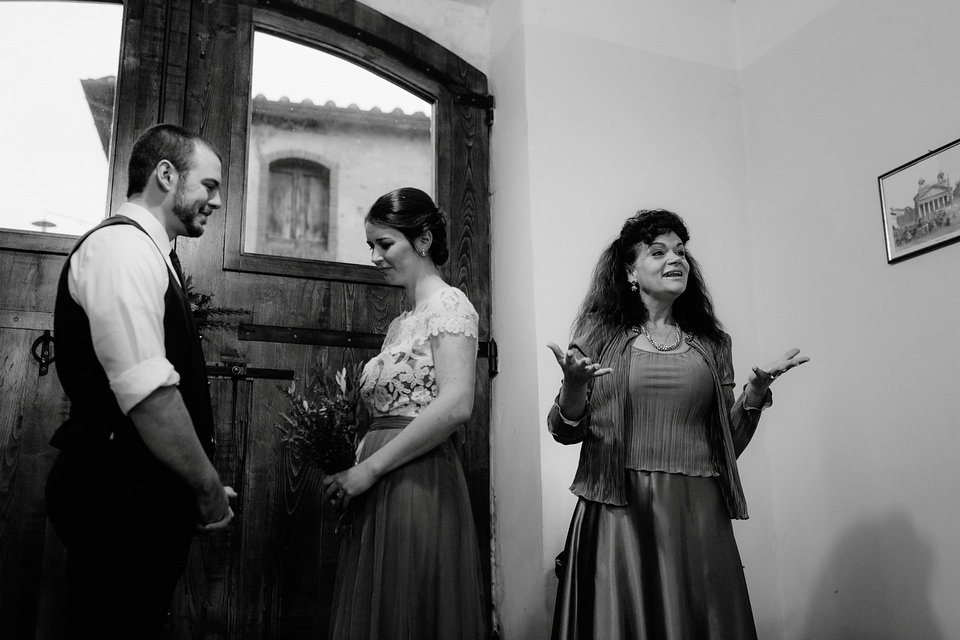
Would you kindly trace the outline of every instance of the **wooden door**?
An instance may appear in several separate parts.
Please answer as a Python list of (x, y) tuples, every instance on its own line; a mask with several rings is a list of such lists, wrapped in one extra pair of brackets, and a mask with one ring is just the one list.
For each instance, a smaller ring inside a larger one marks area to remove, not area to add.
[[(483, 75), (433, 42), (361, 4), (343, 0), (127, 0), (123, 61), (117, 87), (111, 211), (120, 206), (125, 190), (125, 163), (138, 131), (158, 121), (179, 123), (202, 134), (218, 146), (224, 157), (223, 209), (211, 218), (202, 239), (179, 241), (178, 251), (197, 292), (214, 294), (214, 304), (249, 309), (237, 329), (204, 335), (217, 428), (216, 465), (225, 481), (238, 489), (235, 524), (228, 533), (195, 541), (186, 573), (175, 594), (166, 638), (326, 638), (337, 548), (336, 515), (319, 501), (320, 476), (281, 446), (277, 424), (286, 402), (276, 387), (292, 376), (304, 381), (315, 364), (328, 370), (368, 359), (377, 352), (389, 322), (405, 308), (402, 289), (384, 285), (377, 274), (352, 265), (270, 259), (240, 250), (241, 212), (245, 196), (245, 165), (251, 23), (259, 16), (277, 28), (289, 25), (301, 38), (326, 43), (396, 79), (406, 78), (435, 104), (436, 200), (449, 213), (451, 258), (443, 271), (448, 282), (463, 289), (479, 311), (481, 344), (474, 415), (466, 429), (463, 456), (482, 558), (490, 558), (489, 423), (490, 381), (496, 362), (490, 327), (488, 140), (492, 104)], [(57, 588), (64, 552), (44, 519), (43, 484), (55, 452), (45, 444), (66, 415), (67, 405), (53, 371), (41, 377), (29, 348), (50, 328), (58, 272), (73, 239), (0, 232), (0, 384), (4, 401), (0, 406), (0, 628), (4, 638), (48, 638), (57, 607)], [(484, 563), (485, 573), (489, 604), (490, 566)]]
[(64, 555), (59, 542), (47, 523), (43, 497), (45, 481), (56, 454), (47, 444), (55, 426), (66, 418), (68, 405), (53, 369), (43, 366), (33, 355), (43, 358), (43, 350), (51, 351), (44, 339), (52, 330), (52, 314), (34, 310), (37, 292), (28, 287), (51, 274), (43, 274), (48, 264), (42, 257), (12, 253), (0, 254), (0, 273), (25, 275), (25, 286), (5, 287), (0, 295), (0, 463), (0, 629), (5, 639), (33, 638), (42, 594), (49, 585), (45, 579), (44, 558), (54, 572), (62, 565)]

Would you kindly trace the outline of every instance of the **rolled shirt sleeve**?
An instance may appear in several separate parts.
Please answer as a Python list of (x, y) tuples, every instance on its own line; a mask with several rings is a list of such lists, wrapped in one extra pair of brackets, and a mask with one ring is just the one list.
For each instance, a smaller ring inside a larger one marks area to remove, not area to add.
[(163, 322), (165, 309), (164, 297), (168, 286), (169, 276), (163, 253), (158, 248), (170, 243), (159, 244), (165, 237), (155, 238), (159, 223), (150, 217), (155, 226), (137, 219), (151, 235), (146, 234), (129, 225), (117, 225), (102, 229), (88, 237), (71, 257), (68, 284), (71, 296), (83, 308), (89, 319), (94, 350), (106, 374), (121, 410), (125, 414), (160, 387), (179, 384), (180, 376), (166, 357)]

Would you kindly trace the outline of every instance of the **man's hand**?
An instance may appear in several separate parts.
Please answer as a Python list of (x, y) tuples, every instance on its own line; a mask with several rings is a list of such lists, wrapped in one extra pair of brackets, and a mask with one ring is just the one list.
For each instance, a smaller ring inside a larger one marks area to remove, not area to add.
[[(202, 504), (210, 501), (198, 500), (198, 505), (200, 509), (200, 520), (197, 525), (197, 532), (203, 534), (213, 533), (227, 527), (234, 517), (234, 513), (229, 505), (229, 499), (237, 498), (238, 494), (230, 486), (224, 486), (223, 489), (222, 501), (216, 501), (221, 509), (224, 502), (226, 505), (226, 512), (218, 512), (207, 509), (209, 505)], [(222, 513), (222, 516), (217, 517), (217, 513)]]

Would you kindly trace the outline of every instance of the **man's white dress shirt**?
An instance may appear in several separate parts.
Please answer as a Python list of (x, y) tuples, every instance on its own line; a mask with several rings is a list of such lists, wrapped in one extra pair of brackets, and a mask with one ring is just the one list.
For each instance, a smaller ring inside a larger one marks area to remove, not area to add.
[(128, 225), (114, 225), (99, 230), (87, 238), (71, 257), (68, 279), (69, 294), (83, 308), (89, 319), (94, 350), (106, 373), (121, 410), (125, 414), (160, 387), (179, 384), (180, 377), (166, 357), (163, 322), (169, 273), (175, 273), (169, 259), (171, 244), (161, 223), (149, 211), (130, 203), (124, 203), (117, 213), (136, 221), (148, 234)]

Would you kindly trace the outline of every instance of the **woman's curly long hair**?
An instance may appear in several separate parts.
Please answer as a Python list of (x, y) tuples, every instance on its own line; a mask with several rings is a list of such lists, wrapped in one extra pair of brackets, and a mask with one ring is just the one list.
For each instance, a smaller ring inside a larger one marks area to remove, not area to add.
[[(639, 295), (633, 291), (627, 279), (628, 269), (636, 261), (640, 243), (651, 244), (658, 236), (674, 232), (686, 246), (689, 240), (689, 233), (682, 219), (675, 213), (661, 209), (639, 211), (625, 221), (619, 235), (603, 253), (594, 269), (592, 280), (573, 325), (572, 334), (576, 341), (586, 340), (593, 344), (603, 345), (618, 332), (645, 322), (649, 314)], [(689, 264), (687, 288), (673, 303), (673, 317), (686, 333), (719, 343), (727, 339), (723, 327), (715, 315), (712, 301), (698, 264), (687, 247), (685, 256)]]

